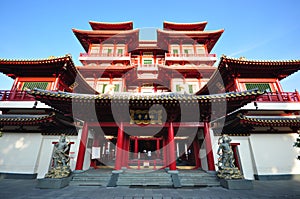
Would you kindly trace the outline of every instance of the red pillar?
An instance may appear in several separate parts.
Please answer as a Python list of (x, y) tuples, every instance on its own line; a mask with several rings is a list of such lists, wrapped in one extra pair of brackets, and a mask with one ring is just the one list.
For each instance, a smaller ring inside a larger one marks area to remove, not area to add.
[(168, 137), (169, 159), (169, 164), (170, 162), (169, 166), (170, 170), (176, 170), (176, 162), (175, 149), (174, 132), (173, 124), (171, 121), (169, 126), (168, 133)]
[(115, 166), (115, 170), (120, 170), (122, 166), (123, 144), (124, 144), (123, 142), (124, 138), (123, 123), (121, 122), (119, 127), (118, 130), (117, 144), (116, 151), (116, 157)]
[(198, 137), (196, 137), (193, 142), (194, 155), (195, 159), (195, 166), (196, 164), (195, 169), (202, 167), (201, 166), (201, 162), (199, 156), (199, 148), (200, 150), (199, 144), (197, 138)]
[(126, 134), (124, 134), (124, 138), (123, 141), (124, 139), (123, 149), (123, 153), (122, 154), (123, 156), (122, 161), (123, 159), (122, 163), (123, 168), (124, 167), (128, 167), (129, 153), (129, 146), (130, 140), (128, 135)]
[(138, 157), (138, 139), (136, 136), (134, 139), (134, 158), (137, 159)]
[(237, 146), (241, 144), (238, 143), (231, 143), (231, 145), (235, 161), (234, 163), (236, 167), (240, 170), (241, 168), (239, 164), (239, 158), (237, 152)]
[(155, 158), (159, 159), (160, 157), (160, 149), (159, 151), (160, 147), (160, 140), (158, 137), (156, 140), (156, 153), (157, 157)]
[(164, 135), (163, 137), (163, 165), (164, 163), (163, 167), (166, 167), (167, 165), (168, 160), (167, 153), (167, 139)]
[(77, 159), (75, 170), (82, 170), (83, 168), (84, 159), (86, 150), (86, 146), (88, 135), (88, 124), (89, 123), (85, 122), (83, 127), (81, 137)]
[(208, 170), (211, 171), (215, 171), (215, 167), (214, 162), (212, 146), (210, 135), (209, 128), (209, 124), (206, 120), (204, 123), (204, 135), (205, 139), (206, 153), (208, 166)]

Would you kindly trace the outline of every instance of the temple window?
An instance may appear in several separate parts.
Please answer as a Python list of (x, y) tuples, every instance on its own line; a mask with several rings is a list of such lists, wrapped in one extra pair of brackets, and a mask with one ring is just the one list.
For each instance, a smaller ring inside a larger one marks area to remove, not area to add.
[(196, 46), (197, 54), (201, 55), (205, 55), (206, 53), (205, 47), (202, 45), (201, 46), (197, 46), (197, 48)]
[(92, 46), (90, 50), (90, 54), (93, 55), (98, 55), (100, 51), (100, 46)]
[(120, 84), (114, 84), (114, 91), (116, 92), (120, 92)]
[(23, 82), (23, 84), (21, 90), (31, 89), (29, 90), (31, 90), (36, 88), (46, 90), (49, 88), (50, 82)]
[(257, 90), (262, 91), (271, 92), (272, 91), (271, 87), (269, 83), (245, 83), (246, 89), (248, 90), (255, 89), (259, 89)]
[(103, 47), (103, 50), (102, 51), (104, 55), (108, 55), (112, 54), (113, 50), (113, 47)]
[(170, 48), (170, 53), (177, 54), (179, 53), (179, 45), (171, 45)]
[(193, 93), (193, 85), (188, 85), (189, 91), (189, 93)]
[(181, 91), (183, 87), (179, 84), (177, 84), (176, 87), (176, 92), (181, 92)]
[(107, 49), (107, 53), (108, 55), (112, 53), (112, 49), (108, 48), (110, 49)]
[(191, 45), (184, 45), (182, 46), (183, 50), (183, 54), (188, 55), (193, 54), (194, 53), (193, 46)]
[(119, 55), (123, 55), (123, 49), (117, 49), (117, 54)]
[(146, 64), (144, 65), (148, 64), (152, 64), (153, 62), (153, 60), (151, 59), (144, 59), (143, 62), (143, 64)]
[(178, 54), (178, 49), (173, 49), (173, 54)]

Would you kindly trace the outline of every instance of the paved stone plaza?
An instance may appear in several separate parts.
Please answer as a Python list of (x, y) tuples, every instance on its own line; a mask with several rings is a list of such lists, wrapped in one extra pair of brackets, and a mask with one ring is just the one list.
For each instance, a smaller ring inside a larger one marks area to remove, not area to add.
[(254, 190), (229, 190), (221, 187), (191, 188), (168, 189), (138, 188), (121, 187), (109, 188), (101, 186), (81, 186), (73, 185), (60, 189), (42, 189), (36, 188), (37, 180), (11, 179), (0, 179), (0, 198), (7, 199), (50, 199), (89, 198), (93, 199), (97, 198), (102, 199), (184, 199), (207, 198), (215, 199), (216, 198), (273, 198), (289, 198), (293, 199), (300, 198), (300, 180), (287, 180), (265, 181), (254, 181)]

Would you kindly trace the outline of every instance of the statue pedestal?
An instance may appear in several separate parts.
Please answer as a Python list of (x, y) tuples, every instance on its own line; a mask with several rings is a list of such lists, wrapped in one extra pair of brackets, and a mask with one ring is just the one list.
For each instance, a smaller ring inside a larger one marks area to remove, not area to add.
[(71, 181), (72, 177), (70, 175), (69, 177), (61, 178), (46, 178), (38, 179), (37, 188), (46, 189), (59, 189), (68, 186), (70, 181)]
[(234, 189), (238, 190), (241, 189), (248, 190), (253, 189), (253, 184), (251, 180), (239, 179), (220, 179), (220, 183), (222, 187), (229, 189)]

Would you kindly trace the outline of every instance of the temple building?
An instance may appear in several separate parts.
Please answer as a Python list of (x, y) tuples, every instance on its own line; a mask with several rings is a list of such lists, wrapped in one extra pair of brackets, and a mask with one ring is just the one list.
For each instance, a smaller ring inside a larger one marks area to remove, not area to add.
[(297, 159), (298, 151), (293, 145), (300, 131), (300, 96), (298, 92), (284, 92), (279, 81), (300, 70), (300, 60), (249, 60), (245, 58), (231, 58), (224, 55), (218, 60), (217, 55), (211, 53), (224, 30), (205, 30), (207, 22), (183, 23), (163, 22), (163, 29), (156, 29), (157, 40), (140, 40), (140, 29), (133, 29), (133, 22), (110, 23), (90, 21), (91, 30), (71, 29), (84, 50), (78, 57), (82, 65), (76, 67), (70, 54), (59, 57), (49, 57), (44, 59), (22, 60), (0, 59), (0, 72), (15, 80), (10, 90), (0, 92), (0, 175), (34, 178), (43, 178), (51, 164), (54, 145), (62, 134), (66, 135), (70, 147), (68, 152), (71, 169), (75, 171), (84, 171), (89, 169), (110, 168), (116, 171), (129, 170), (159, 170), (166, 169), (170, 171), (191, 170), (216, 171), (218, 139), (222, 134), (227, 134), (231, 137), (236, 167), (240, 169), (246, 179), (268, 179), (293, 176), (300, 174), (300, 163)]

